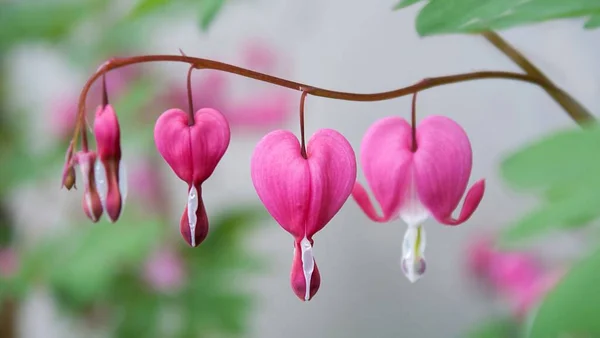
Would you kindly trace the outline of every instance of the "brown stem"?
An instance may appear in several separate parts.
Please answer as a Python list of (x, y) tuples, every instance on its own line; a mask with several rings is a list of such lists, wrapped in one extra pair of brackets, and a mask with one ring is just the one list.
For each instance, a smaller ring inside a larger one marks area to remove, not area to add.
[(417, 148), (416, 131), (416, 103), (417, 95), (418, 91), (413, 94), (412, 101), (411, 118), (412, 138), (412, 152), (416, 152)]
[(194, 115), (193, 102), (192, 88), (191, 83), (191, 79), (192, 71), (194, 70), (194, 66), (192, 64), (189, 69), (187, 75), (187, 86), (188, 106), (189, 110), (188, 111), (189, 116), (188, 125), (190, 126), (194, 125), (195, 119)]
[[(521, 81), (539, 85), (545, 89), (566, 94), (560, 89), (551, 84), (544, 81), (537, 77), (525, 74), (501, 71), (486, 71), (458, 74), (425, 79), (416, 84), (391, 91), (367, 94), (351, 93), (328, 90), (268, 75), (243, 68), (212, 60), (179, 55), (145, 55), (126, 58), (112, 59), (103, 64), (88, 80), (82, 89), (79, 99), (77, 120), (73, 140), (76, 147), (77, 137), (84, 123), (85, 101), (90, 88), (96, 79), (111, 70), (134, 64), (153, 62), (181, 62), (190, 64), (194, 68), (212, 69), (240, 75), (249, 78), (300, 91), (310, 91), (310, 95), (335, 99), (351, 101), (380, 101), (396, 98), (434, 87), (461, 82), (485, 79), (504, 79)], [(583, 123), (577, 116), (570, 115), (576, 122)], [(82, 131), (82, 138), (84, 138), (85, 131)]]
[(582, 105), (572, 97), (563, 91), (559, 91), (555, 90), (556, 86), (544, 73), (533, 64), (522, 54), (496, 33), (492, 31), (481, 33), (487, 40), (503, 53), (528, 74), (538, 78), (545, 83), (549, 85), (544, 87), (546, 91), (567, 113), (574, 120), (580, 125), (584, 125), (595, 120), (594, 116)]
[(307, 154), (305, 144), (305, 134), (304, 111), (306, 96), (308, 95), (308, 91), (303, 91), (301, 95), (300, 104), (300, 123), (301, 145), (301, 154), (304, 159), (307, 159)]
[(102, 78), (102, 108), (105, 108), (109, 103), (108, 95), (107, 90), (106, 78), (106, 74), (104, 74)]

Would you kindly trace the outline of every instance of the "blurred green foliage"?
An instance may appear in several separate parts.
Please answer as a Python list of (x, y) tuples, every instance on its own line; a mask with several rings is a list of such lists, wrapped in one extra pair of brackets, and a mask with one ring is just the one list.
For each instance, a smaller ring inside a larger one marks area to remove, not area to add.
[[(17, 273), (9, 278), (0, 278), (0, 304), (7, 299), (20, 300), (40, 286), (49, 289), (63, 313), (83, 321), (93, 321), (95, 326), (116, 338), (145, 337), (174, 337), (239, 336), (245, 333), (254, 298), (243, 281), (264, 267), (264, 259), (245, 247), (245, 238), (266, 215), (262, 206), (237, 204), (226, 208), (210, 219), (211, 231), (200, 248), (190, 248), (179, 238), (178, 217), (172, 220), (165, 215), (143, 211), (144, 207), (129, 201), (129, 206), (116, 225), (104, 221), (94, 224), (74, 217), (75, 222), (82, 224), (37, 242), (34, 247), (22, 245), (12, 236), (13, 228), (4, 204), (0, 204), (0, 248), (11, 246), (18, 251), (19, 267)], [(73, 66), (87, 73), (106, 58), (134, 53), (144, 43), (146, 15), (164, 11), (176, 1), (138, 1), (133, 13), (108, 14), (115, 0), (21, 0), (0, 3), (0, 63), (13, 47), (30, 42), (51, 43)], [(55, 181), (58, 194), (60, 178), (67, 140), (48, 142), (46, 152), (32, 152), (27, 119), (14, 118), (28, 112), (7, 112), (6, 93), (2, 91), (0, 103), (0, 156), (3, 160), (0, 169), (0, 200), (10, 199), (13, 192), (26, 184), (42, 182), (50, 178)], [(150, 74), (141, 73), (125, 87), (113, 104), (120, 115), (121, 127), (128, 132), (123, 137), (124, 146), (138, 149), (140, 154), (155, 153), (152, 137), (153, 118), (144, 118), (156, 104), (159, 79), (152, 78)], [(184, 264), (185, 281), (181, 288), (168, 292), (153, 289), (144, 277), (145, 264), (156, 250), (165, 246), (175, 251)], [(223, 1), (177, 1), (198, 8), (200, 27), (207, 29), (222, 7)], [(85, 25), (97, 26), (84, 37), (78, 36)], [(0, 83), (3, 88), (10, 85), (0, 73)], [(73, 209), (84, 215), (77, 204)]]
[(473, 328), (463, 336), (466, 338), (503, 338), (516, 337), (518, 336), (519, 326), (515, 320), (511, 318), (500, 318), (484, 322)]
[(156, 217), (145, 220), (137, 218), (121, 219), (118, 224), (109, 224), (105, 221), (92, 226), (86, 226), (72, 230), (68, 235), (57, 236), (24, 253), (19, 273), (8, 280), (3, 280), (0, 296), (23, 297), (37, 285), (48, 285), (57, 298), (62, 309), (73, 315), (80, 315), (88, 309), (100, 304), (108, 309), (108, 324), (115, 329), (115, 337), (136, 337), (132, 333), (145, 333), (143, 337), (164, 337), (165, 333), (156, 326), (164, 311), (176, 310), (182, 324), (172, 337), (196, 337), (201, 333), (217, 332), (238, 335), (243, 333), (246, 326), (246, 319), (251, 309), (252, 299), (239, 281), (242, 277), (248, 279), (248, 273), (259, 271), (264, 268), (263, 259), (248, 250), (243, 243), (244, 239), (266, 215), (263, 207), (249, 207), (229, 208), (211, 220), (211, 232), (201, 247), (192, 249), (184, 245), (176, 245), (177, 250), (185, 263), (186, 283), (180, 290), (167, 294), (151, 290), (142, 280), (142, 270), (149, 253), (167, 239), (173, 230)]
[(508, 183), (521, 190), (536, 192), (542, 195), (542, 205), (527, 215), (515, 224), (505, 230), (503, 234), (504, 241), (512, 241), (521, 240), (558, 229), (567, 229), (584, 225), (600, 216), (600, 174), (600, 156), (596, 155), (600, 149), (600, 129), (596, 124), (587, 128), (569, 130), (556, 133), (523, 148), (506, 159), (501, 166), (503, 176)]
[(224, 0), (179, 0), (175, 1), (169, 0), (138, 0), (136, 5), (129, 15), (127, 19), (136, 19), (146, 15), (157, 13), (160, 9), (161, 13), (165, 8), (172, 9), (182, 9), (188, 12), (193, 8), (197, 8), (199, 27), (206, 32), (221, 10), (226, 1)]
[(527, 332), (527, 338), (568, 337), (600, 337), (600, 321), (598, 321), (598, 311), (600, 307), (600, 294), (597, 289), (600, 284), (600, 249), (571, 268), (569, 272), (553, 290), (547, 295), (537, 311), (533, 312)]
[(593, 28), (598, 27), (598, 15), (600, 15), (600, 1), (594, 0), (530, 0), (526, 1), (520, 0), (401, 0), (394, 9), (401, 9), (422, 1), (427, 2), (419, 13), (416, 22), (416, 30), (422, 36), (453, 33), (479, 33), (490, 30), (498, 30), (556, 19), (580, 17), (592, 17), (584, 27)]

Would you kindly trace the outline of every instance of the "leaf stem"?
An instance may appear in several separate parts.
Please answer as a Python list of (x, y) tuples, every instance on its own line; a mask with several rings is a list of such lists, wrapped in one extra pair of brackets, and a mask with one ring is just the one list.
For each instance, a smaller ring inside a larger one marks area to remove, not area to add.
[(482, 33), (483, 37), (503, 53), (529, 75), (534, 76), (550, 86), (544, 86), (544, 90), (558, 103), (577, 124), (583, 126), (591, 122), (595, 122), (595, 118), (587, 109), (571, 96), (567, 93), (563, 91), (555, 91), (556, 86), (546, 75), (515, 48), (508, 43), (499, 35), (492, 31)]

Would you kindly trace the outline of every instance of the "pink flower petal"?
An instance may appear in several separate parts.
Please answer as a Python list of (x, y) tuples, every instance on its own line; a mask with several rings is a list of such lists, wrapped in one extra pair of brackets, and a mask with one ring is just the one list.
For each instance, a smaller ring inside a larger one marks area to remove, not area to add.
[(411, 152), (412, 138), (411, 127), (405, 120), (399, 117), (389, 117), (380, 120), (370, 127), (364, 137), (361, 146), (361, 164), (367, 181), (376, 199), (381, 206), (384, 216), (378, 216), (364, 188), (357, 182), (354, 188), (353, 197), (368, 217), (377, 222), (386, 222), (397, 216), (406, 199), (411, 182), (411, 170), (413, 153)]
[(306, 226), (306, 231), (309, 236), (321, 230), (335, 215), (341, 208), (350, 195), (356, 179), (356, 160), (354, 152), (348, 141), (339, 132), (329, 129), (321, 129), (312, 136), (307, 145), (307, 155), (311, 178), (311, 197), (309, 211)]
[(298, 239), (305, 236), (311, 239), (312, 235), (324, 227), (339, 210), (349, 196), (356, 177), (356, 164), (353, 150), (347, 140), (338, 132), (328, 129), (321, 129), (312, 136), (307, 145), (307, 159), (302, 158), (299, 140), (291, 132), (280, 130), (269, 133), (258, 144), (253, 154), (251, 166), (252, 179), (259, 197), (269, 212), (282, 227)]
[(458, 219), (452, 219), (452, 213), (457, 206), (467, 186), (471, 171), (472, 163), (472, 152), (469, 140), (463, 129), (455, 122), (447, 117), (439, 116), (430, 116), (422, 121), (417, 130), (417, 149), (414, 159), (415, 176), (418, 195), (420, 200), (439, 222), (448, 225), (457, 225), (469, 219), (483, 197), (485, 186), (483, 179), (476, 183), (469, 191), (462, 210)]
[(154, 132), (157, 149), (179, 178), (191, 184), (198, 184), (204, 182), (213, 172), (228, 147), (230, 139), (230, 130), (226, 119), (216, 110), (209, 108), (202, 108), (195, 113), (195, 125), (188, 126), (188, 114), (179, 109), (171, 109), (162, 114), (157, 121)]
[(101, 160), (112, 159), (119, 161), (121, 158), (120, 135), (120, 128), (117, 116), (111, 104), (104, 107), (101, 106), (97, 108), (93, 127), (94, 135), (97, 143), (98, 155)]

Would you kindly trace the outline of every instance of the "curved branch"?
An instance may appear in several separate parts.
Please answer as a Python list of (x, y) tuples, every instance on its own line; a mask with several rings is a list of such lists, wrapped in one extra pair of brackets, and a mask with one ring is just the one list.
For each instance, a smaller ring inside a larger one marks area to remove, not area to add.
[[(556, 86), (536, 76), (502, 71), (484, 71), (458, 74), (446, 76), (427, 78), (415, 84), (398, 89), (384, 92), (364, 94), (335, 91), (316, 87), (280, 78), (213, 60), (191, 57), (184, 55), (145, 55), (126, 58), (118, 58), (112, 59), (103, 64), (88, 80), (82, 89), (79, 99), (77, 120), (73, 138), (74, 148), (77, 144), (77, 136), (80, 132), (85, 135), (85, 128), (81, 127), (85, 124), (85, 103), (87, 95), (93, 83), (101, 76), (111, 70), (135, 64), (153, 62), (180, 62), (190, 64), (193, 68), (211, 69), (231, 73), (295, 90), (308, 92), (308, 95), (350, 101), (380, 101), (392, 99), (411, 94), (431, 88), (454, 83), (486, 79), (502, 79), (522, 81), (538, 85), (547, 91), (569, 97), (569, 95)], [(570, 115), (577, 123), (582, 124), (589, 120), (580, 116)]]
[(563, 91), (552, 90), (557, 87), (546, 75), (517, 50), (496, 33), (492, 31), (481, 33), (487, 40), (503, 53), (528, 74), (538, 78), (542, 81), (550, 85), (550, 87), (543, 87), (546, 91), (570, 116), (574, 120), (581, 125), (586, 123), (595, 121), (594, 116), (575, 99)]

